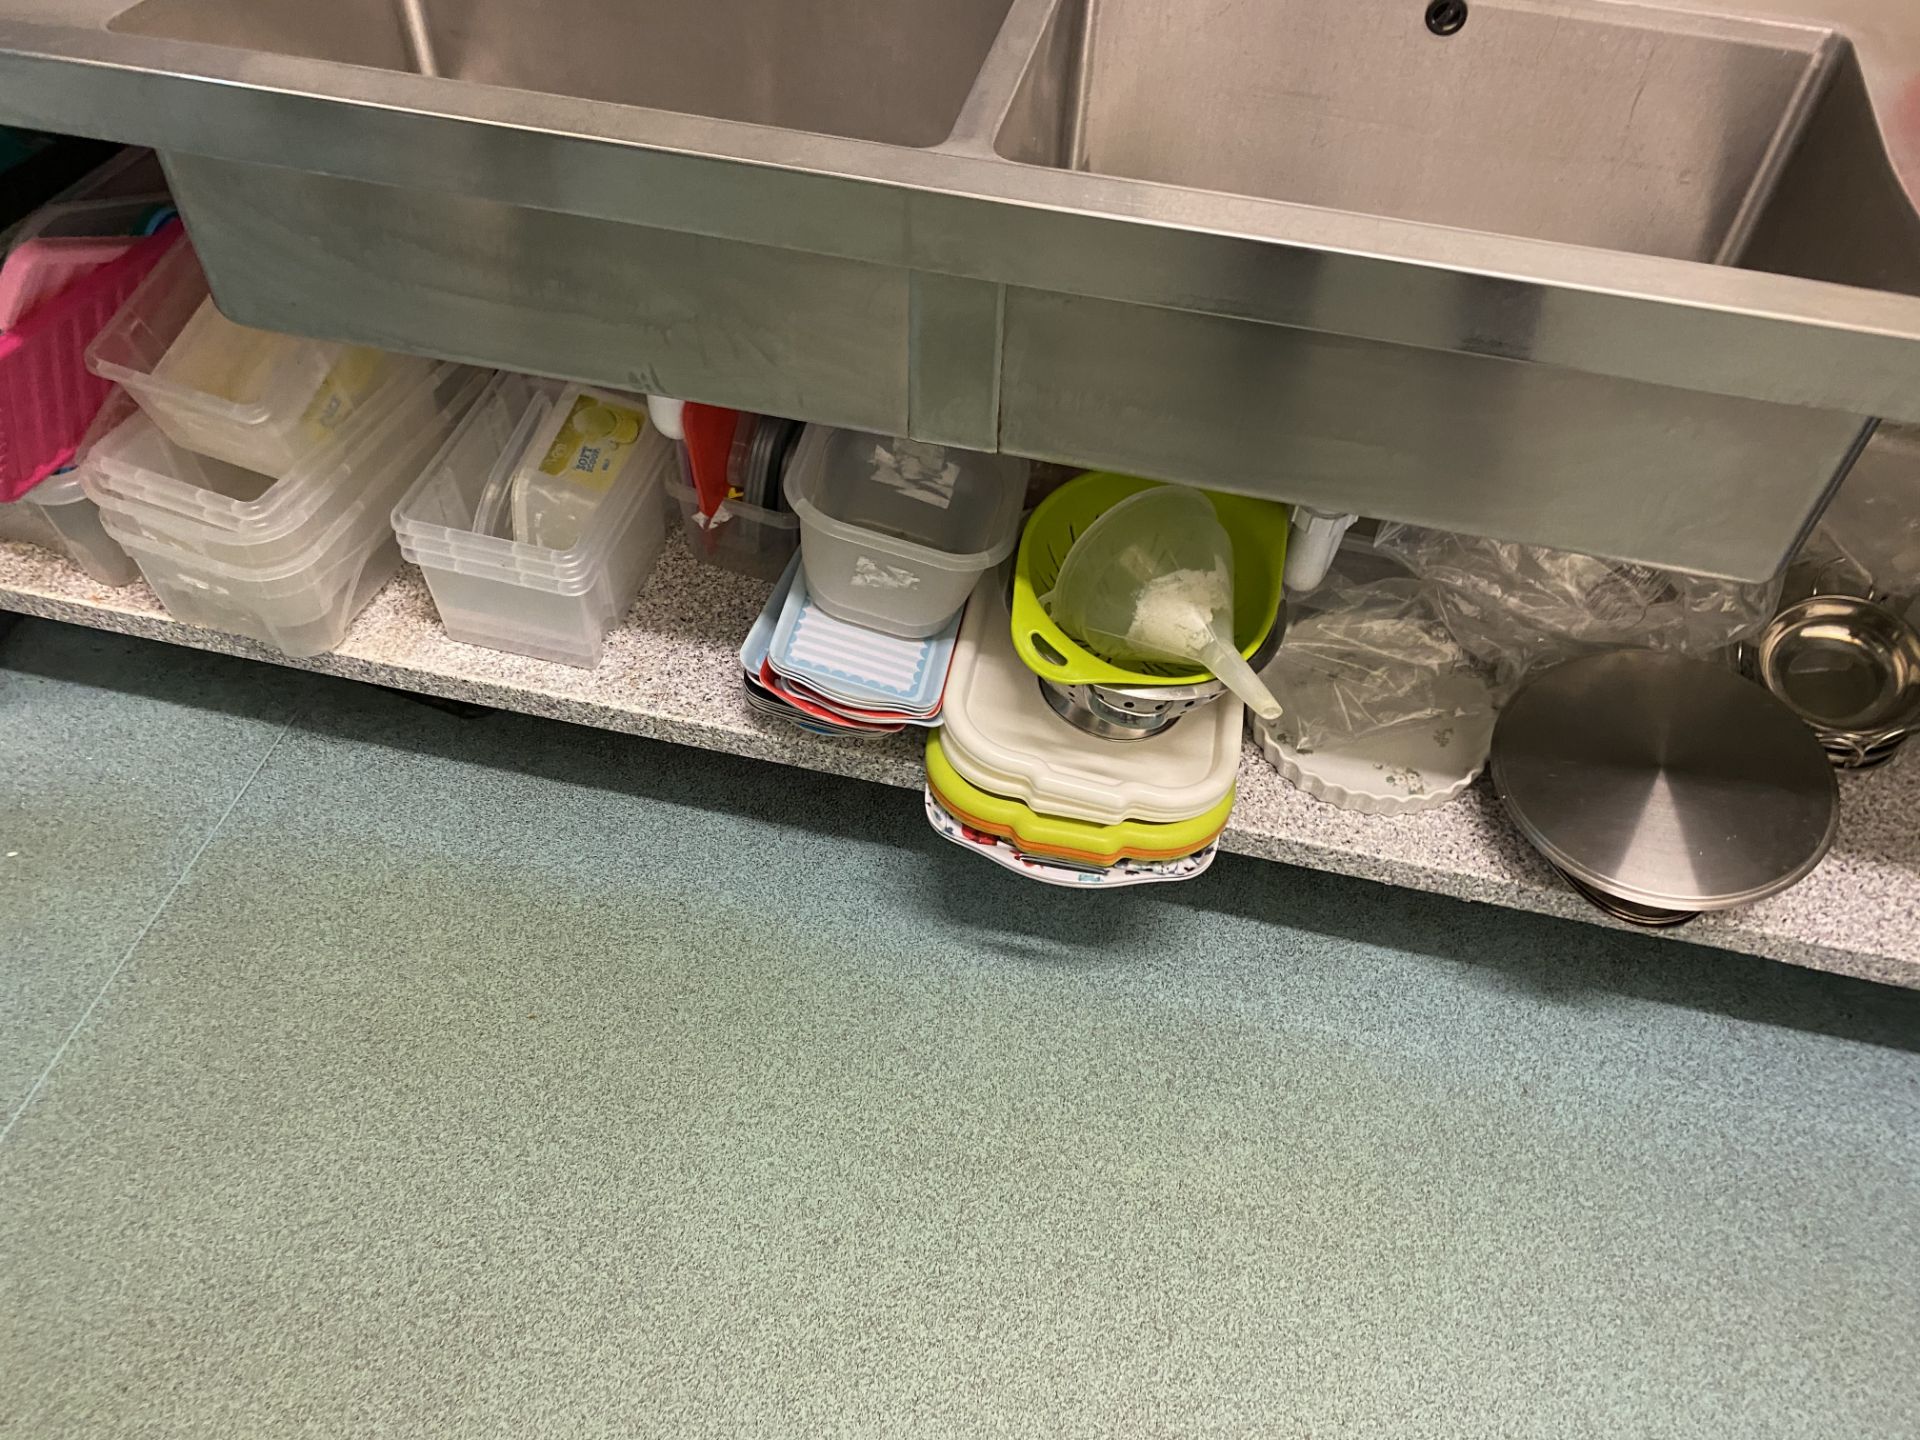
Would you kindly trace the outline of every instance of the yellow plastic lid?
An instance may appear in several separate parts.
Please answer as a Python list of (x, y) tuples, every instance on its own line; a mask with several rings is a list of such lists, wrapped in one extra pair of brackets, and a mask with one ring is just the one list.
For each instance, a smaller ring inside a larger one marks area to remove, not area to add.
[(1215, 841), (1227, 825), (1235, 798), (1234, 791), (1202, 815), (1177, 824), (1127, 820), (1116, 824), (1101, 824), (1039, 814), (1023, 803), (983, 791), (963, 778), (946, 758), (937, 730), (929, 737), (926, 756), (928, 782), (937, 797), (962, 825), (1007, 839), (1029, 854), (1108, 866), (1122, 859), (1173, 860), (1197, 853)]

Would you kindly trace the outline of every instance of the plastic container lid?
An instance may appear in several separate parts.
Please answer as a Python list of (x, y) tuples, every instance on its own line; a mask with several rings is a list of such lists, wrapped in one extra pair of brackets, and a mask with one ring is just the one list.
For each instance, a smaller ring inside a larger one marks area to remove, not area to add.
[(1144, 739), (1116, 742), (1089, 736), (1055, 714), (1042, 695), (1039, 684), (1014, 651), (999, 572), (991, 572), (977, 586), (957, 641), (943, 712), (946, 757), (956, 770), (981, 789), (1017, 799), (1039, 812), (1103, 825), (1131, 819), (1161, 823), (1185, 822), (1209, 811), (1233, 790), (1242, 747), (1241, 704), (1228, 696), (1185, 716), (1166, 731)]
[(1229, 819), (1235, 795), (1231, 791), (1212, 810), (1179, 825), (1131, 821), (1105, 826), (1040, 814), (1019, 801), (982, 791), (957, 772), (945, 752), (941, 732), (935, 730), (929, 737), (926, 753), (927, 785), (949, 812), (972, 829), (1003, 836), (1027, 853), (1062, 858), (1093, 865), (1110, 865), (1122, 859), (1176, 859), (1196, 853), (1217, 841)]
[[(477, 538), (504, 538), (510, 529), (510, 502), (519, 458), (551, 416), (554, 404), (553, 397), (535, 392), (526, 401), (521, 415), (494, 457), (478, 495), (472, 502), (467, 532)], [(442, 523), (449, 534), (459, 531), (461, 527), (457, 518), (450, 516)], [(465, 463), (484, 464), (476, 453)]]

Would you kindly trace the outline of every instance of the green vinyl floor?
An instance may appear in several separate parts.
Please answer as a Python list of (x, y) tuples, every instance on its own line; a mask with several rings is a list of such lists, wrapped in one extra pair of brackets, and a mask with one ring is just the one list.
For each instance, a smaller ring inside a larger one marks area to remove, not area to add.
[(1920, 996), (1679, 945), (1227, 857), (1194, 884), (1095, 896), (1034, 887), (939, 841), (911, 794), (503, 714), (467, 719), (349, 683), (26, 620), (0, 637), (0, 1402), (4, 1440), (80, 1437), (1177, 1436), (1900, 1438), (1920, 1436)]

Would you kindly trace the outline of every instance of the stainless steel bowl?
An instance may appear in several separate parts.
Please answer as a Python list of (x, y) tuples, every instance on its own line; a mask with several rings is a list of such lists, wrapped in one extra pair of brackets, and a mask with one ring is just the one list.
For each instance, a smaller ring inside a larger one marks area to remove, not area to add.
[(1863, 769), (1885, 763), (1920, 726), (1920, 633), (1885, 606), (1851, 595), (1817, 595), (1786, 608), (1772, 621), (1753, 647), (1753, 675), (1814, 731), (1833, 763), (1840, 768)]
[[(1229, 692), (1218, 679), (1182, 686), (1139, 686), (1069, 685), (1041, 678), (1036, 681), (1051, 708), (1078, 729), (1102, 739), (1131, 742), (1165, 732), (1184, 715), (1214, 702)], [(1289, 612), (1283, 602), (1267, 637), (1250, 661), (1256, 672), (1263, 670), (1284, 642)]]

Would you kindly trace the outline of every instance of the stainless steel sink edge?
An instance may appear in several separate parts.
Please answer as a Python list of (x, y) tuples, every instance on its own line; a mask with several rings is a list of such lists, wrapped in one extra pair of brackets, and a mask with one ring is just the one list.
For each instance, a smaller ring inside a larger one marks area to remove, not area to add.
[(990, 158), (995, 157), (994, 142), (1005, 126), (1034, 55), (1056, 23), (1062, 0), (1015, 0), (974, 81), (969, 94), (945, 144), (935, 148), (946, 152)]
[[(1762, 576), (1810, 520), (1873, 416), (1920, 421), (1920, 297), (1809, 279), (1464, 230), (1011, 160), (997, 150), (1076, 0), (1013, 0), (943, 143), (922, 149), (212, 46), (5, 20), (13, 0), (0, 0), (0, 117), (162, 146), (223, 305), (244, 320), (746, 405), (1328, 504), (1344, 498), (1378, 512), (1745, 578)], [(1319, 366), (1385, 394), (1428, 373), (1460, 393), (1423, 396), (1369, 441), (1364, 407), (1321, 422), (1300, 366)], [(602, 268), (594, 276), (631, 311), (630, 335), (587, 308), (554, 317), (529, 313), (556, 280), (621, 252), (645, 259), (651, 290)], [(382, 267), (391, 285), (356, 307), (288, 290), (287, 275), (321, 269), (343, 283), (358, 267)], [(1658, 496), (1662, 482), (1736, 494), (1751, 469), (1754, 514), (1713, 535), (1712, 510)], [(1597, 457), (1634, 472), (1635, 504), (1582, 500)], [(1213, 377), (1213, 393), (1170, 408), (1164, 353)], [(1445, 443), (1462, 418), (1525, 432), (1524, 444)], [(1829, 27), (1797, 25), (1795, 41), (1847, 62), (1849, 42)], [(1551, 445), (1531, 431), (1571, 405), (1597, 415)], [(1408, 464), (1433, 447), (1428, 495), (1410, 488)], [(1707, 16), (1694, 23), (1744, 32), (1750, 21)], [(1543, 387), (1525, 377), (1557, 369), (1568, 381)], [(1727, 452), (1710, 462), (1689, 450), (1709, 442)]]
[[(1906, 353), (1920, 337), (1920, 302), (1814, 281), (1434, 227), (1029, 166), (956, 149), (918, 151), (579, 101), (556, 102), (572, 129), (486, 119), (491, 104), (456, 104), (458, 83), (326, 65), (327, 94), (291, 83), (313, 64), (170, 44), (211, 74), (184, 74), (106, 57), (122, 38), (0, 26), (0, 121), (43, 125), (205, 156), (470, 196), (989, 281), (1332, 331), (1394, 343), (1468, 350), (1792, 404), (1863, 404), (1829, 385), (1850, 344), (1898, 341), (1870, 367), (1885, 378), (1867, 399), (1889, 418), (1920, 421), (1920, 362)], [(1429, 318), (1448, 304), (1376, 303), (1429, 284), (1450, 291), (1462, 276), (1504, 302), (1539, 295), (1577, 322), (1543, 333), (1538, 326), (1503, 327), (1497, 302), (1469, 329), (1437, 334)], [(1699, 331), (1685, 351), (1632, 343), (1652, 305)], [(707, 131), (732, 142), (729, 155), (690, 148)], [(1677, 375), (1674, 354), (1697, 353), (1698, 366)], [(650, 145), (626, 133), (661, 129)]]

